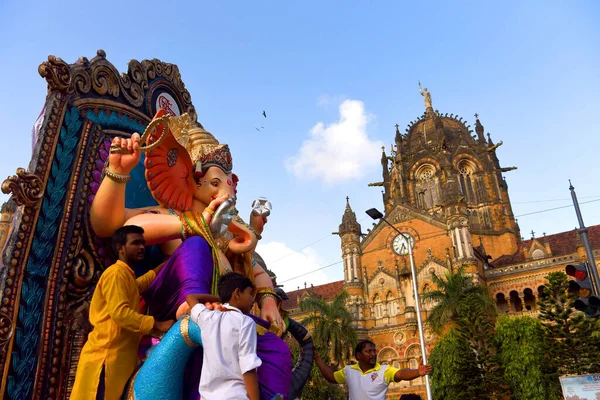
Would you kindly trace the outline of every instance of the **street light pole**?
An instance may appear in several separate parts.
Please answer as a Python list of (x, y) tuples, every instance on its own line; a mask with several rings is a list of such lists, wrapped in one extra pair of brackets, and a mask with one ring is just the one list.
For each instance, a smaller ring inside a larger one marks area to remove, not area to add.
[[(384, 218), (383, 214), (374, 208), (365, 211), (372, 219), (380, 219), (383, 221), (394, 230), (405, 238), (408, 244), (408, 251), (411, 268), (411, 272), (413, 284), (413, 289), (415, 300), (415, 308), (416, 310), (418, 327), (423, 364), (427, 364), (427, 357), (424, 334), (418, 290), (417, 274), (414, 259), (413, 251), (409, 237), (404, 233), (397, 229), (397, 228)], [(427, 398), (428, 400), (432, 400), (432, 396), (429, 375), (425, 375), (425, 379)]]
[(594, 278), (594, 288), (597, 296), (600, 296), (600, 279), (596, 265), (591, 244), (589, 240), (588, 233), (588, 228), (584, 224), (582, 216), (577, 198), (574, 188), (569, 180), (570, 185), (569, 189), (570, 189), (573, 202), (576, 214), (580, 227), (578, 231), (580, 234), (587, 254), (589, 270)]

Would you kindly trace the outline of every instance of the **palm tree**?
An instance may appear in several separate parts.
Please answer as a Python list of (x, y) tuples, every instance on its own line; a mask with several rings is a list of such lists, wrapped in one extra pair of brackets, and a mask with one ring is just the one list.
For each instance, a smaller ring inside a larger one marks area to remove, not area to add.
[(303, 325), (312, 327), (312, 336), (314, 341), (317, 346), (323, 349), (327, 349), (335, 361), (337, 366), (343, 363), (348, 362), (355, 346), (357, 341), (357, 335), (352, 326), (352, 316), (345, 306), (348, 296), (347, 292), (343, 291), (330, 303), (316, 296), (310, 296), (303, 299), (299, 305), (301, 311), (310, 313), (310, 315), (302, 320)]
[(472, 278), (466, 274), (463, 266), (455, 273), (446, 273), (444, 277), (439, 277), (432, 273), (432, 279), (437, 288), (423, 294), (424, 301), (430, 301), (435, 303), (427, 320), (432, 330), (440, 335), (445, 327), (451, 323), (456, 326), (458, 336), (466, 341), (475, 358), (475, 365), (481, 378), (478, 382), (476, 391), (478, 395), (473, 399), (494, 399), (501, 398), (508, 390), (503, 380), (503, 373), (497, 359), (497, 347), (494, 338), (494, 326), (493, 321), (497, 312), (494, 301), (490, 298), (486, 288), (473, 282)]
[(477, 304), (481, 307), (481, 311), (495, 314), (496, 309), (493, 300), (489, 296), (486, 288), (473, 282), (472, 278), (465, 273), (464, 266), (458, 269), (456, 273), (446, 272), (445, 277), (439, 277), (434, 273), (431, 278), (437, 288), (421, 294), (423, 301), (429, 301), (434, 303), (427, 320), (434, 333), (441, 334), (447, 324), (451, 322), (457, 322), (459, 315), (459, 310), (467, 304)]

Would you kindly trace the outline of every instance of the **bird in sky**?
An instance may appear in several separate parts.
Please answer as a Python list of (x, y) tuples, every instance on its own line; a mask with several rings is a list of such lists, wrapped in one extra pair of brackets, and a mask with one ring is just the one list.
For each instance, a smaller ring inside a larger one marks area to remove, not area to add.
[(266, 118), (267, 117), (266, 112), (267, 111), (263, 110), (262, 115)]
[(260, 129), (256, 127), (254, 128), (258, 131), (260, 131)]

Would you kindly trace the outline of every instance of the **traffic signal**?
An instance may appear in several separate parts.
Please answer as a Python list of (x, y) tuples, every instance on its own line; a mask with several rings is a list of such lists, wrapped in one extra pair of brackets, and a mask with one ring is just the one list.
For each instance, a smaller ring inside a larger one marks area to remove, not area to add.
[(565, 270), (568, 275), (576, 279), (569, 281), (569, 292), (576, 294), (580, 296), (574, 303), (574, 308), (585, 313), (586, 318), (595, 318), (600, 317), (600, 298), (594, 295), (593, 286), (586, 263), (574, 265), (570, 264), (566, 266)]

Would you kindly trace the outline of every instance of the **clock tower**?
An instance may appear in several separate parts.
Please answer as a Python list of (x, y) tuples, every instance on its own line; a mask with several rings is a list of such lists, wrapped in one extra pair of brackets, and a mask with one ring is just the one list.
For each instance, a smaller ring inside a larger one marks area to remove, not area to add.
[[(496, 152), (502, 142), (494, 143), (488, 133), (487, 140), (479, 116), (475, 114), (475, 133), (462, 117), (453, 114), (441, 113), (432, 107), (431, 93), (427, 92), (425, 113), (409, 123), (403, 135), (396, 124), (393, 144), (388, 154), (383, 148), (381, 157), (382, 180), (368, 185), (383, 188), (383, 203), (381, 208), (386, 218), (402, 235), (381, 220), (366, 235), (361, 232), (354, 213), (347, 202), (339, 232), (344, 263), (344, 287), (350, 295), (348, 306), (360, 336), (374, 339), (379, 352), (378, 361), (388, 363), (400, 368), (416, 368), (420, 354), (414, 295), (408, 254), (409, 245), (413, 249), (419, 293), (434, 289), (433, 275), (441, 276), (462, 267), (478, 282), (486, 284), (484, 271), (488, 264), (487, 251), (496, 254), (512, 254), (516, 252), (521, 241), (519, 229), (513, 214), (503, 173), (516, 168), (501, 168)], [(426, 346), (432, 348), (435, 337), (425, 328)], [(421, 307), (423, 320), (431, 309), (431, 304), (423, 303)], [(388, 394), (393, 396), (402, 392), (393, 383)]]

